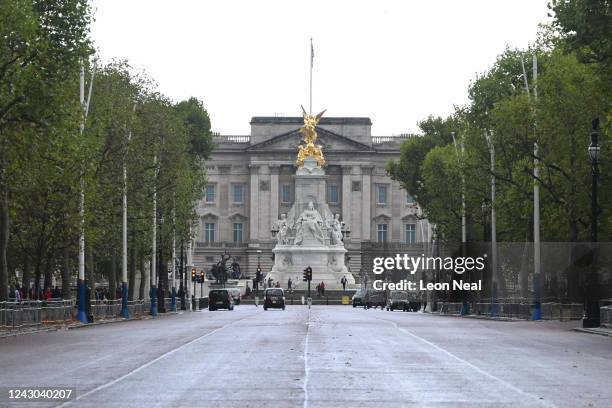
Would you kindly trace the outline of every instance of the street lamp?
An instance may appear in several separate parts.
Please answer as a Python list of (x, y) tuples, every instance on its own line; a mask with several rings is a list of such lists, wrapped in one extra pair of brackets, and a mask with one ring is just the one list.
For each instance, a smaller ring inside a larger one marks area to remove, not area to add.
[(598, 327), (600, 326), (599, 300), (596, 292), (597, 286), (597, 224), (598, 213), (597, 198), (598, 165), (600, 154), (600, 147), (598, 143), (599, 117), (592, 120), (591, 144), (588, 147), (588, 153), (592, 168), (592, 175), (591, 238), (593, 249), (593, 260), (590, 273), (590, 279), (586, 279), (585, 314), (583, 320), (583, 327), (587, 328)]

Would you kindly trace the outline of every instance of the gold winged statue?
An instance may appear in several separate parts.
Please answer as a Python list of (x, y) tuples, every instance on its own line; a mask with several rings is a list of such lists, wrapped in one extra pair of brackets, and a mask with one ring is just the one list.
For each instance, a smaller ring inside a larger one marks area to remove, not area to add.
[(326, 163), (322, 151), (322, 146), (313, 144), (316, 142), (318, 136), (316, 132), (316, 126), (325, 112), (325, 110), (315, 116), (308, 114), (302, 106), (304, 125), (300, 130), (304, 138), (305, 145), (298, 145), (299, 149), (296, 164), (299, 168), (304, 165), (304, 160), (311, 155), (317, 162), (319, 167), (321, 167)]

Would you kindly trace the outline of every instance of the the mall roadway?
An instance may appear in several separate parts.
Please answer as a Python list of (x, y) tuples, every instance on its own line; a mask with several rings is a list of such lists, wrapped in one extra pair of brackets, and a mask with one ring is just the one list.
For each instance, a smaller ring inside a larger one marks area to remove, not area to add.
[[(233, 311), (195, 312), (149, 320), (108, 324), (78, 329), (32, 334), (0, 339), (0, 387), (28, 387), (72, 386), (77, 388), (78, 400), (64, 406), (93, 407), (305, 407), (517, 407), (540, 406), (579, 407), (612, 407), (612, 338), (570, 331), (569, 325), (556, 322), (502, 322), (335, 306), (290, 306), (284, 311), (264, 311), (251, 305), (241, 305)], [(20, 403), (12, 406), (56, 406), (60, 404)], [(4, 395), (0, 406), (11, 406)]]

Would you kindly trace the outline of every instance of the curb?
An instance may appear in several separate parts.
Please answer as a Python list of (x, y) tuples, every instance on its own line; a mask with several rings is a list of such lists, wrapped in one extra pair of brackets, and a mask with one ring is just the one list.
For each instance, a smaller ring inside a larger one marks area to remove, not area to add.
[(179, 312), (167, 312), (169, 313), (159, 314), (155, 317), (149, 316), (147, 315), (136, 318), (132, 318), (126, 319), (122, 318), (110, 320), (101, 320), (96, 322), (90, 323), (70, 325), (65, 327), (65, 329), (70, 330), (89, 327), (100, 325), (110, 324), (115, 323), (123, 323), (132, 321), (149, 320), (155, 320), (156, 318), (167, 317), (173, 315), (179, 315)]
[(612, 330), (610, 329), (594, 328), (574, 328), (573, 330), (577, 332), (585, 333), (589, 334), (593, 334), (606, 337), (612, 337)]
[(446, 317), (466, 318), (484, 320), (492, 321), (515, 322), (532, 321), (529, 319), (523, 319), (504, 317), (490, 317), (478, 315), (468, 315), (452, 314), (448, 314), (430, 313), (424, 312), (428, 314)]
[[(102, 320), (91, 323), (81, 324), (77, 323), (68, 325), (46, 327), (34, 330), (20, 330), (10, 333), (4, 334), (0, 334), (0, 339), (24, 335), (42, 333), (51, 331), (70, 330), (83, 328), (115, 323), (122, 323), (131, 321), (148, 320), (152, 320), (156, 319), (148, 315), (143, 317), (124, 319), (122, 318), (110, 320)], [(180, 312), (169, 312), (164, 314), (158, 314), (157, 318), (183, 314)]]

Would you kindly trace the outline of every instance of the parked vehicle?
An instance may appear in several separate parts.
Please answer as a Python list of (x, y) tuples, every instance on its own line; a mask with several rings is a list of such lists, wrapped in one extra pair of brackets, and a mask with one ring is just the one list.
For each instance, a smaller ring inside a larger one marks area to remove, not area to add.
[(363, 298), (363, 303), (364, 307), (368, 309), (372, 307), (376, 308), (379, 307), (382, 309), (386, 306), (386, 292), (379, 290), (367, 289)]
[(235, 305), (239, 305), (241, 301), (241, 297), (242, 295), (239, 288), (225, 288), (230, 294), (232, 296)]
[(263, 307), (265, 311), (269, 308), (280, 308), (285, 311), (285, 299), (284, 292), (282, 288), (267, 288), (264, 292), (264, 302)]
[(364, 293), (363, 289), (358, 289), (354, 294), (352, 297), (352, 303), (353, 307), (359, 306), (363, 306), (363, 297)]
[(409, 310), (409, 297), (407, 292), (401, 291), (392, 291), (387, 298), (386, 310), (389, 311), (400, 310), (405, 311)]
[(230, 293), (227, 289), (214, 289), (209, 292), (209, 311), (213, 311), (219, 309), (223, 309), (234, 310), (234, 301)]

